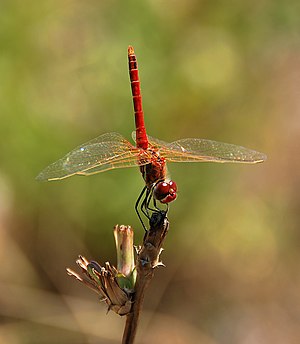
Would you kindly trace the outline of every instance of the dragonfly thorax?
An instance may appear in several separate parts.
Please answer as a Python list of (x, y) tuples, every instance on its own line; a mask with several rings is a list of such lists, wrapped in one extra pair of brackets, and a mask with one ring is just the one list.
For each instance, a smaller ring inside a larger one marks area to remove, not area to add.
[[(148, 189), (151, 189), (154, 185), (160, 181), (164, 181), (166, 178), (167, 171), (166, 170), (166, 162), (164, 158), (159, 155), (159, 152), (153, 149), (149, 149), (145, 151), (144, 152), (148, 160), (152, 161), (144, 165), (140, 166), (140, 170), (142, 174), (142, 176)], [(140, 161), (142, 161), (142, 163), (144, 158), (146, 157), (140, 156), (140, 157)]]
[(155, 184), (153, 191), (153, 195), (155, 199), (160, 201), (162, 203), (169, 203), (176, 199), (177, 195), (176, 193), (177, 191), (177, 186), (175, 182), (171, 180), (169, 181), (160, 181)]

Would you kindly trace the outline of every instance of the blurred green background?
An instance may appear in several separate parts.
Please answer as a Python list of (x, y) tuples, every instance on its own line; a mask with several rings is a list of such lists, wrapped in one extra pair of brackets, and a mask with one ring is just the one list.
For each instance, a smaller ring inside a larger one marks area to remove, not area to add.
[(259, 2), (175, 0), (119, 1), (96, 0), (33, 1), (1, 0), (0, 5), (0, 255), (0, 343), (120, 343), (125, 320), (112, 313), (106, 314), (105, 305), (98, 302), (96, 295), (66, 276), (65, 267), (75, 268), (75, 258), (80, 254), (103, 263), (108, 260), (116, 264), (112, 229), (115, 224), (129, 224), (136, 228), (136, 243), (140, 244), (143, 234), (134, 210), (134, 203), (144, 183), (137, 168), (120, 169), (89, 177), (73, 177), (60, 182), (38, 183), (34, 178), (43, 168), (80, 144), (103, 133), (115, 131), (130, 139), (134, 124), (127, 64), (127, 45), (135, 46), (139, 64), (146, 124), (150, 135), (168, 141), (186, 137), (198, 137), (238, 144), (264, 152), (269, 156), (267, 162), (258, 165), (188, 164), (169, 164), (169, 171), (179, 187), (178, 199), (171, 207), (169, 215), (171, 225), (162, 257), (167, 268), (159, 268), (146, 296), (137, 343), (188, 343), (221, 344), (300, 343), (300, 337), (300, 191), (300, 42), (299, 1), (268, 0)]

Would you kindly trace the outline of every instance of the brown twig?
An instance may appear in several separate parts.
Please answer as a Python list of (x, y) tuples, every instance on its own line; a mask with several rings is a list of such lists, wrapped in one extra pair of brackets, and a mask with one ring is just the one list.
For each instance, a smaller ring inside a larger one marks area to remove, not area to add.
[(138, 248), (137, 251), (136, 267), (137, 271), (137, 278), (135, 286), (135, 290), (132, 301), (133, 303), (131, 310), (126, 316), (126, 322), (122, 342), (122, 344), (132, 344), (134, 341), (137, 329), (139, 317), (144, 298), (145, 292), (150, 282), (154, 275), (154, 268), (160, 265), (163, 265), (159, 259), (162, 251), (162, 245), (168, 230), (169, 224), (168, 220), (164, 211), (154, 212), (150, 221), (150, 228), (146, 233), (144, 238), (142, 247)]
[(122, 340), (122, 344), (133, 344), (137, 330), (138, 321), (146, 290), (150, 282), (154, 275), (154, 270), (158, 265), (163, 265), (160, 260), (160, 255), (162, 251), (162, 245), (168, 230), (169, 224), (165, 211), (157, 211), (152, 214), (150, 221), (150, 228), (145, 234), (142, 247), (136, 248), (136, 261), (134, 265), (133, 238), (133, 229), (129, 226), (120, 226), (116, 225), (114, 229), (118, 260), (118, 270), (107, 261), (103, 267), (95, 261), (90, 261), (80, 255), (76, 262), (81, 269), (82, 275), (78, 274), (68, 267), (67, 273), (74, 278), (99, 294), (101, 300), (107, 303), (108, 309), (113, 311), (122, 316), (126, 316), (126, 322)]

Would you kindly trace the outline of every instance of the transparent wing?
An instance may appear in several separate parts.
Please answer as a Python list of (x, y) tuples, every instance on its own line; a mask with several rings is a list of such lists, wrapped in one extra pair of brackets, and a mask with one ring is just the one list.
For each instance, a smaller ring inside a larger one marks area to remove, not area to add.
[(66, 178), (76, 174), (83, 175), (90, 175), (96, 173), (103, 172), (112, 169), (124, 167), (131, 167), (148, 163), (145, 158), (143, 161), (138, 158), (140, 151), (118, 133), (107, 133), (81, 145), (70, 152), (62, 158), (47, 167), (37, 176), (36, 180), (56, 180)]
[(214, 141), (203, 139), (191, 138), (183, 139), (169, 143), (148, 136), (149, 142), (152, 146), (159, 148), (160, 154), (168, 160), (166, 161), (175, 162), (216, 162), (223, 163), (227, 162), (242, 163), (257, 163), (265, 161), (267, 157), (265, 154), (240, 146)]

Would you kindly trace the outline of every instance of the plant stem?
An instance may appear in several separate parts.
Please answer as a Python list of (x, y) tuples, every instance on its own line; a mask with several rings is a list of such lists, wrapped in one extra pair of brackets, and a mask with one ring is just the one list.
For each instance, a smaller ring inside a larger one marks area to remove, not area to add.
[(154, 275), (154, 268), (162, 264), (159, 259), (163, 243), (168, 230), (169, 224), (165, 211), (160, 211), (158, 212), (154, 212), (150, 220), (150, 229), (145, 234), (142, 247), (138, 250), (136, 262), (137, 276), (135, 287), (135, 292), (132, 299), (133, 303), (131, 312), (126, 315), (126, 322), (122, 340), (122, 344), (133, 344), (136, 335), (139, 317), (145, 294), (145, 292), (150, 282)]

